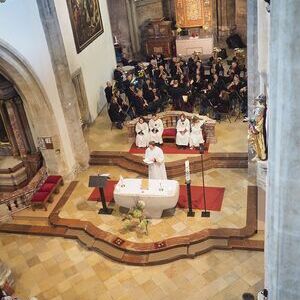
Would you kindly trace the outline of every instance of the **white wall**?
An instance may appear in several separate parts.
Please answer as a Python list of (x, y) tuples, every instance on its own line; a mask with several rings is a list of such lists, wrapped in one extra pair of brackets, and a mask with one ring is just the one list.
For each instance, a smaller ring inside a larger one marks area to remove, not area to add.
[(99, 112), (106, 103), (104, 92), (106, 81), (111, 80), (113, 71), (116, 65), (110, 22), (106, 0), (99, 1), (103, 25), (104, 27), (104, 33), (98, 37), (82, 51), (78, 55), (76, 50), (67, 4), (65, 0), (55, 0), (55, 4), (61, 29), (71, 73), (75, 72), (78, 68), (82, 69), (90, 111), (93, 120), (96, 118)]
[[(57, 89), (49, 52), (38, 10), (36, 0), (10, 0), (0, 4), (0, 39), (15, 49), (24, 59), (34, 72), (42, 85), (51, 104), (59, 130), (60, 138), (60, 149), (65, 161), (67, 165), (71, 168), (75, 162), (72, 150), (68, 133), (63, 114)], [(34, 128), (34, 124), (31, 123), (31, 127)], [(41, 120), (45, 122), (48, 120)]]

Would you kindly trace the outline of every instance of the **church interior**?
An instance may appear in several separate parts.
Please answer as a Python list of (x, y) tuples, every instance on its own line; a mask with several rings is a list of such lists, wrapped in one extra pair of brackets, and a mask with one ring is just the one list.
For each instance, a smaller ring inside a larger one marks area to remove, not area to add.
[(280, 300), (298, 299), (300, 271), (299, 263), (300, 223), (298, 216), (300, 211), (299, 159), (300, 124), (298, 100), (300, 86), (295, 84), (300, 75), (297, 53), (300, 44), (298, 24), (300, 5), (297, 1), (237, 0), (1, 0), (0, 5), (0, 299), (39, 300), (97, 299), (106, 300), (166, 300), (171, 299), (206, 300)]

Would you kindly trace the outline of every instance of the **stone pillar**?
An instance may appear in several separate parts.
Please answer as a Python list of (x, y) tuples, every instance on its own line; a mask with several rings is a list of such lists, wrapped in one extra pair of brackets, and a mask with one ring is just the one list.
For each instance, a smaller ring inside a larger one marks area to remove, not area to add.
[(57, 87), (65, 120), (66, 125), (72, 148), (75, 161), (77, 165), (72, 168), (74, 168), (73, 173), (77, 171), (77, 169), (84, 168), (88, 166), (89, 151), (82, 132), (80, 121), (80, 115), (76, 93), (73, 85), (70, 71), (65, 49), (56, 10), (54, 0), (37, 0), (36, 2), (38, 7), (45, 34), (51, 59)]
[(261, 30), (258, 30), (258, 52), (265, 55), (259, 55), (258, 60), (258, 68), (260, 75), (260, 93), (267, 95), (268, 79), (268, 64), (269, 42), (269, 21), (270, 15), (266, 9), (266, 3), (263, 1), (258, 1), (258, 28)]
[(300, 203), (299, 199), (300, 191), (300, 156), (299, 152), (300, 142), (300, 108), (299, 103), (300, 87), (298, 83), (300, 79), (299, 65), (300, 31), (299, 27), (300, 1), (288, 0), (273, 0), (271, 7), (270, 65), (269, 70), (270, 95), (269, 108), (270, 117), (269, 132), (269, 152), (266, 219), (267, 223), (265, 254), (266, 277), (265, 284), (270, 294), (269, 299), (276, 300), (282, 300), (299, 299), (300, 289), (299, 281), (300, 275), (300, 253), (299, 249), (300, 241)]
[(23, 129), (21, 125), (20, 118), (19, 120), (17, 109), (13, 100), (6, 100), (5, 103), (10, 122), (15, 137), (19, 152), (21, 157), (25, 157), (29, 152), (29, 148), (24, 135)]
[(162, 0), (163, 13), (165, 18), (171, 21), (172, 21), (173, 17), (172, 13), (172, 9), (171, 0)]
[(135, 4), (133, 0), (126, 0), (126, 6), (128, 18), (129, 28), (130, 36), (132, 47), (133, 54), (137, 54), (140, 50), (140, 39), (139, 37), (137, 21), (136, 16), (136, 9)]
[(12, 148), (12, 155), (15, 156), (19, 156), (20, 154), (18, 148), (18, 147), (13, 131), (13, 129), (10, 123), (5, 106), (5, 102), (4, 100), (0, 100), (0, 114), (2, 118), (7, 134)]
[(25, 137), (28, 144), (29, 149), (28, 149), (30, 153), (34, 153), (36, 152), (36, 148), (34, 142), (31, 131), (28, 121), (26, 113), (24, 108), (22, 99), (18, 96), (17, 95), (14, 99), (14, 102), (16, 106), (20, 120)]
[(248, 13), (247, 24), (247, 54), (248, 86), (248, 114), (250, 118), (253, 115), (254, 103), (254, 98), (258, 96), (260, 91), (259, 75), (258, 68), (258, 5), (257, 0), (248, 1), (248, 5), (247, 9)]
[[(249, 118), (253, 117), (254, 105), (254, 99), (259, 95), (260, 89), (260, 84), (258, 68), (258, 5), (257, 0), (252, 0), (247, 3), (248, 7), (247, 8), (248, 15), (247, 22), (247, 59), (248, 81), (248, 114)], [(249, 161), (248, 168), (249, 180), (251, 184), (256, 184), (256, 176), (257, 172), (256, 163)], [(250, 152), (249, 153), (249, 157), (252, 158)]]

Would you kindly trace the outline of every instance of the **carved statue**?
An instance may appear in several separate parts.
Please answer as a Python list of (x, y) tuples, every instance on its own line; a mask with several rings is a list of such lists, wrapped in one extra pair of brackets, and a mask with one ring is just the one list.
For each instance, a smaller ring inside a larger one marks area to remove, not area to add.
[(267, 160), (267, 155), (265, 135), (265, 124), (266, 102), (266, 98), (264, 95), (260, 95), (255, 99), (255, 103), (254, 116), (250, 119), (249, 124), (248, 137), (250, 149), (255, 153), (255, 157), (251, 160)]

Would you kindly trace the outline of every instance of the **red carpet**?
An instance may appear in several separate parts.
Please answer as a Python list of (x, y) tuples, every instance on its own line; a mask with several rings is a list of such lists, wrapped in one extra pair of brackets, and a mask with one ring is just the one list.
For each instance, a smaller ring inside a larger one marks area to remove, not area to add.
[[(175, 143), (164, 143), (162, 147), (161, 145), (161, 149), (163, 150), (164, 154), (199, 154), (199, 150), (196, 149), (192, 150), (189, 147), (185, 149), (178, 149)], [(135, 143), (133, 143), (129, 151), (129, 153), (136, 154), (143, 154), (145, 153), (145, 149), (136, 147)], [(205, 144), (205, 153), (208, 153), (209, 144)]]
[[(222, 203), (224, 195), (225, 188), (212, 187), (206, 187), (205, 189), (206, 193), (206, 197), (207, 209), (213, 211), (220, 211), (222, 207)], [(202, 186), (191, 186), (192, 196), (193, 209), (204, 209)], [(180, 196), (177, 205), (178, 208), (188, 208), (188, 203), (187, 199), (186, 186), (181, 184), (180, 189)], [(105, 190), (105, 197), (107, 202), (111, 202), (113, 199), (113, 193), (114, 187), (117, 182), (115, 181), (108, 181)], [(99, 200), (100, 195), (98, 189), (94, 189), (90, 196), (89, 195), (88, 201), (95, 201)]]

